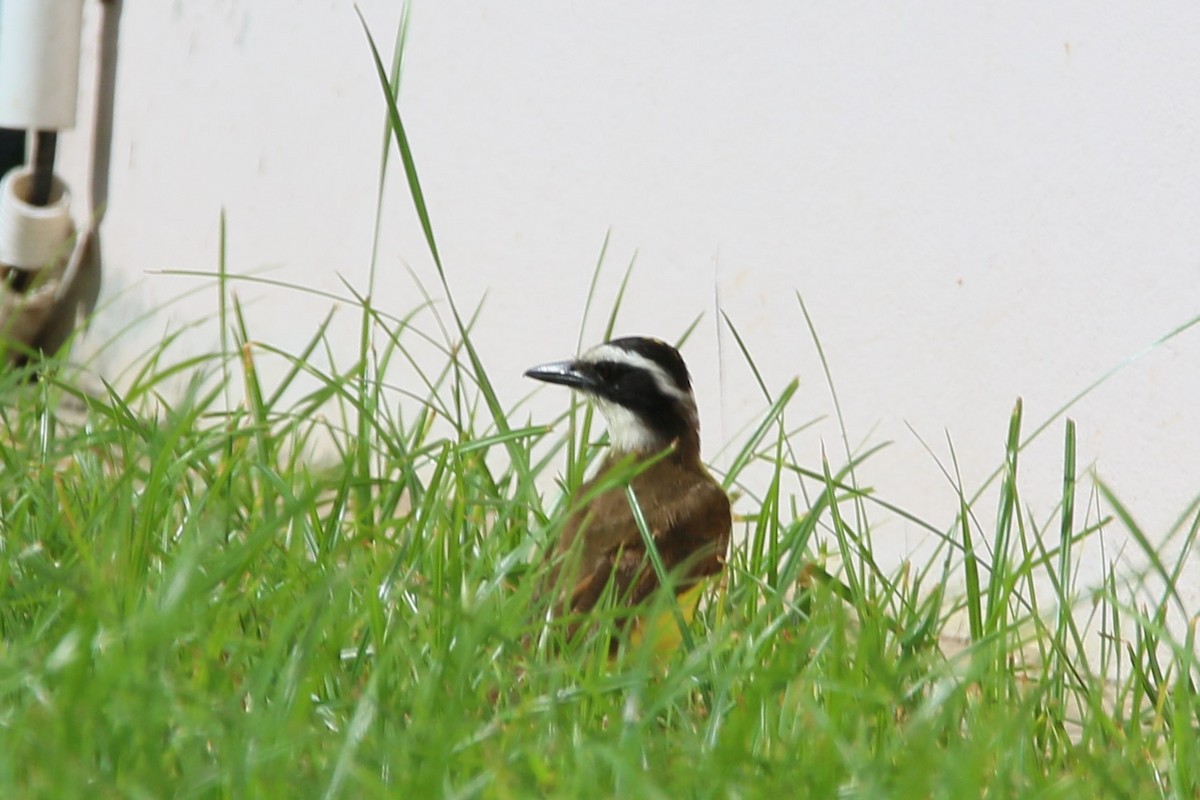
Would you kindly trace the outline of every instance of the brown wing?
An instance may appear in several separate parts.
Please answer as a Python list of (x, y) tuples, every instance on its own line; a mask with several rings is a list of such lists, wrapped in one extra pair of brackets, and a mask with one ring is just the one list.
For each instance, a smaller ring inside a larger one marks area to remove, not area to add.
[[(719, 573), (723, 566), (731, 529), (730, 505), (724, 491), (706, 474), (666, 459), (634, 479), (633, 488), (666, 570), (677, 574), (677, 591), (685, 591), (702, 577)], [(623, 488), (600, 495), (581, 512), (564, 533), (560, 555), (568, 559), (577, 555), (577, 581), (561, 606), (562, 611), (584, 612), (595, 606), (611, 576), (618, 597), (628, 604), (639, 604), (655, 591), (659, 584)]]

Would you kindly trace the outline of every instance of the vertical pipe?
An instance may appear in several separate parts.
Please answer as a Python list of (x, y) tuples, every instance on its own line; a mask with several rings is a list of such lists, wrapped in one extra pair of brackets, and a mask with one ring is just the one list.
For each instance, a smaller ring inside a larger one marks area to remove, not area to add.
[(19, 129), (60, 130), (73, 128), (75, 121), (82, 22), (83, 0), (3, 0), (0, 4), (0, 126)]
[(29, 199), (31, 205), (42, 207), (49, 204), (53, 180), (57, 135), (56, 131), (38, 130), (35, 135), (32, 184)]

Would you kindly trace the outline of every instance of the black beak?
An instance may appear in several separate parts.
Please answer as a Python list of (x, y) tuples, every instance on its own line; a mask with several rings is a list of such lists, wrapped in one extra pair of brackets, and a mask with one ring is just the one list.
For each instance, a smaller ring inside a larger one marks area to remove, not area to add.
[(524, 376), (548, 383), (562, 385), (581, 390), (595, 390), (598, 386), (598, 379), (593, 369), (588, 365), (575, 360), (567, 360), (535, 366), (525, 371)]

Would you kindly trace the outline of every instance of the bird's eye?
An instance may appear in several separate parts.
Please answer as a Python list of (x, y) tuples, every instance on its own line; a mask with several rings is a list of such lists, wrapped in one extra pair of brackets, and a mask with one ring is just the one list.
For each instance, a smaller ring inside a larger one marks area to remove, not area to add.
[(603, 383), (611, 386), (617, 384), (624, 375), (628, 373), (630, 369), (628, 365), (611, 362), (600, 362), (593, 365), (593, 368), (596, 374)]

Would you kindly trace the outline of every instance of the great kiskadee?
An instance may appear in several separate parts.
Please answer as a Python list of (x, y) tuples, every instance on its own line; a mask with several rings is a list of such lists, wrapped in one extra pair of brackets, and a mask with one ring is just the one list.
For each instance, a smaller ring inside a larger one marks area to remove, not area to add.
[[(527, 377), (576, 389), (592, 401), (606, 421), (611, 446), (597, 473), (579, 488), (577, 495), (584, 503), (570, 510), (559, 539), (549, 553), (552, 562), (546, 586), (554, 593), (553, 615), (584, 614), (593, 608), (610, 584), (618, 601), (633, 606), (644, 602), (660, 585), (623, 485), (611, 486), (596, 494), (596, 487), (611, 481), (614, 469), (634, 473), (629, 482), (664, 567), (671, 574), (685, 617), (690, 618), (703, 579), (722, 571), (732, 529), (729, 498), (701, 462), (698, 413), (686, 365), (676, 348), (656, 339), (629, 336), (601, 344), (574, 359), (540, 365), (524, 372)], [(650, 464), (639, 472), (638, 464)]]

